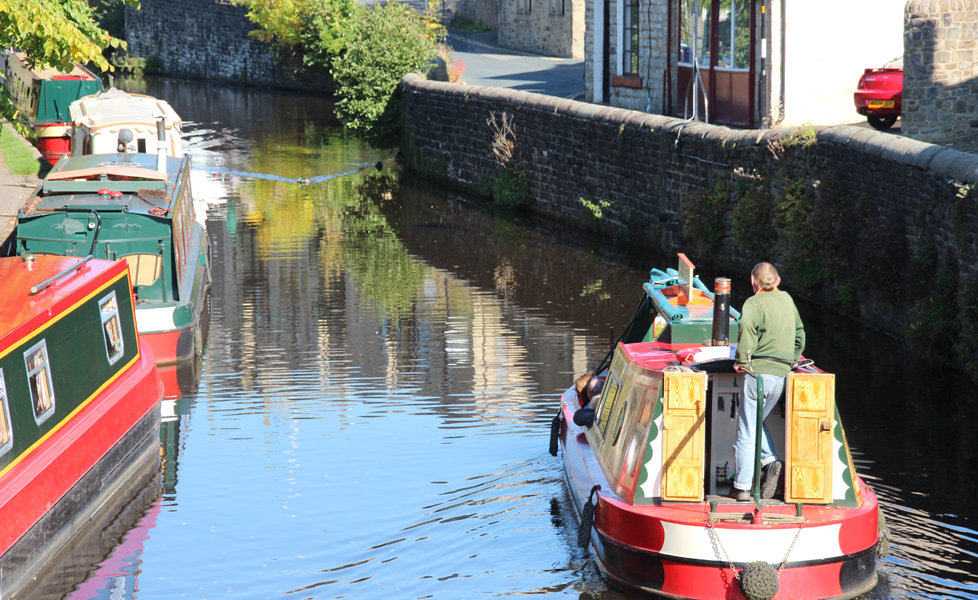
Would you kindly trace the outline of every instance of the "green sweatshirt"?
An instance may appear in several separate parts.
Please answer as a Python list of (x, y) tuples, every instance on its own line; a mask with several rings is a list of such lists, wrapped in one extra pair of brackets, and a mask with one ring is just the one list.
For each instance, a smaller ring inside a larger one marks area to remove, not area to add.
[(765, 359), (760, 357), (771, 357), (790, 362), (797, 360), (805, 348), (805, 334), (803, 325), (794, 302), (786, 292), (775, 290), (754, 295), (745, 301), (741, 313), (738, 344), (735, 360), (737, 364), (746, 365), (748, 350), (751, 354), (754, 373), (767, 374), (785, 377), (789, 369), (789, 365)]

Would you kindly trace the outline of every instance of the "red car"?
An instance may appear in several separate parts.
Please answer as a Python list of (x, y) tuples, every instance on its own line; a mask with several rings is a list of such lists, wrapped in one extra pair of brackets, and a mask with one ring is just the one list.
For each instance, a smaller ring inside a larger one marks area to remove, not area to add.
[(883, 130), (890, 128), (896, 121), (902, 110), (902, 87), (903, 83), (902, 56), (885, 64), (883, 68), (868, 68), (860, 78), (854, 97), (854, 102), (858, 113), (867, 117), (869, 124), (876, 129)]

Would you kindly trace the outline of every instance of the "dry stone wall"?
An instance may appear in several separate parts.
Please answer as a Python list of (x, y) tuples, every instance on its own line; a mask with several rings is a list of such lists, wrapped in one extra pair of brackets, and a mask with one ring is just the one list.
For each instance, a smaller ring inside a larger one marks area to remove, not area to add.
[[(514, 147), (523, 165), (535, 210), (567, 224), (569, 235), (580, 235), (593, 225), (603, 235), (652, 245), (664, 252), (688, 251), (696, 263), (746, 274), (758, 260), (772, 260), (782, 269), (789, 289), (899, 335), (909, 335), (937, 319), (971, 319), (957, 328), (978, 327), (978, 317), (964, 315), (966, 303), (978, 299), (978, 204), (978, 156), (863, 128), (847, 126), (787, 131), (733, 129), (517, 91), (431, 82), (413, 74), (404, 79), (406, 141), (403, 148), (409, 168), (425, 176), (482, 195), (498, 169), (491, 150), (494, 135), (487, 120), (505, 113), (512, 118)], [(597, 222), (584, 203), (604, 208)], [(936, 301), (943, 313), (932, 313)]]
[(328, 91), (331, 83), (321, 79), (303, 78), (280, 66), (272, 49), (248, 34), (256, 27), (247, 19), (245, 7), (233, 5), (227, 0), (142, 0), (138, 10), (125, 6), (126, 34), (129, 52), (145, 59), (156, 57), (162, 61), (162, 74), (187, 78), (291, 89)]

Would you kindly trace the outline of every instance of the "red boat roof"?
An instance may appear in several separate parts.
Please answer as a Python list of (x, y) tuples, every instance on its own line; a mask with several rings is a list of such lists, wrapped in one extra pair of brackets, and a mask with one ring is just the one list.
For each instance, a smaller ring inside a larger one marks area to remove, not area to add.
[(83, 258), (48, 255), (38, 255), (32, 263), (24, 261), (23, 257), (0, 258), (0, 279), (3, 283), (2, 300), (0, 304), (0, 355), (4, 354), (10, 347), (18, 344), (20, 339), (47, 321), (55, 319), (63, 312), (105, 283), (126, 272), (126, 263), (94, 259), (35, 294), (31, 294), (31, 288), (39, 285), (81, 262)]

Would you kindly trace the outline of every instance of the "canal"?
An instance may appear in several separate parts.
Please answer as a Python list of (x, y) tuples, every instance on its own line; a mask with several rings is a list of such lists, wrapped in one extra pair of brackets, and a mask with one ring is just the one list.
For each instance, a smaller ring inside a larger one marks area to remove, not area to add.
[[(560, 393), (607, 352), (610, 327), (622, 328), (637, 304), (650, 267), (673, 266), (675, 258), (621, 256), (587, 235), (492, 215), (475, 201), (399, 177), (391, 155), (364, 148), (337, 126), (328, 103), (319, 97), (168, 80), (118, 82), (122, 89), (166, 98), (185, 120), (186, 147), (195, 160), (195, 194), (206, 202), (214, 281), (206, 355), (197, 364), (170, 374), (161, 437), (162, 477), (138, 484), (48, 575), (37, 597), (82, 599), (267, 598), (446, 599), (521, 596), (591, 599), (636, 598), (604, 581), (588, 553), (576, 547), (577, 525), (565, 495), (560, 458), (548, 454), (549, 425)], [(978, 393), (973, 385), (917, 358), (910, 347), (810, 305), (801, 304), (811, 355), (822, 368), (837, 373), (839, 407), (860, 473), (881, 499), (893, 536), (891, 556), (880, 563), (880, 584), (867, 598), (978, 598)], [(745, 299), (745, 273), (719, 273), (736, 278), (734, 306)]]

